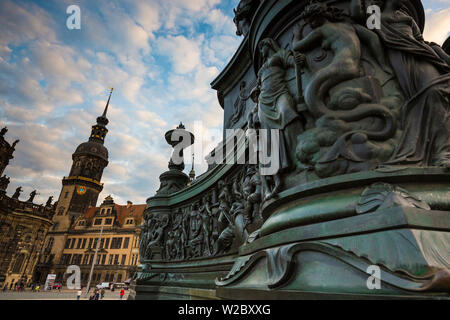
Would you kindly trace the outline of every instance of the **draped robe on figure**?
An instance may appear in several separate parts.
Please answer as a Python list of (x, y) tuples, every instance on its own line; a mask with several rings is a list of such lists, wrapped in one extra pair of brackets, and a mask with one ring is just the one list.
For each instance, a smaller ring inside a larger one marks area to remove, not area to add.
[(420, 30), (413, 19), (401, 11), (397, 11), (394, 16), (382, 14), (381, 29), (376, 30), (387, 50), (389, 59), (407, 101), (402, 110), (402, 125), (403, 133), (399, 144), (395, 151), (390, 163), (400, 163), (426, 165), (436, 165), (445, 158), (449, 159), (450, 151), (450, 116), (449, 112), (450, 82), (450, 66), (423, 40)]

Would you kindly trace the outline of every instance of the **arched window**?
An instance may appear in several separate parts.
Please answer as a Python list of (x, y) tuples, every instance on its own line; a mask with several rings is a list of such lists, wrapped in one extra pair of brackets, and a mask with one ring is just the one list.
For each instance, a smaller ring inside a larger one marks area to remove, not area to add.
[(23, 254), (19, 254), (19, 255), (16, 259), (13, 269), (13, 273), (20, 273), (25, 257), (25, 254), (21, 253)]

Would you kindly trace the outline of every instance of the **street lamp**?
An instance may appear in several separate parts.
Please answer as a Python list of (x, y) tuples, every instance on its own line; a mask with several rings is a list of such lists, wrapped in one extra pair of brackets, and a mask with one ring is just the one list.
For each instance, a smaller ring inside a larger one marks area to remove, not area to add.
[(89, 294), (90, 286), (92, 278), (93, 270), (94, 272), (94, 267), (96, 262), (98, 250), (100, 245), (100, 242), (104, 226), (103, 224), (102, 224), (100, 232), (96, 246), (96, 250), (95, 251), (89, 276), (88, 284), (87, 285), (86, 296)]

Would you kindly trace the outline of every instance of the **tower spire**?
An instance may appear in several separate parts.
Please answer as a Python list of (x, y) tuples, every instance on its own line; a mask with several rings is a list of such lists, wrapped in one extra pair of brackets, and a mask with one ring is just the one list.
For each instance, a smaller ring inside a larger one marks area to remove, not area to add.
[(110, 89), (110, 93), (108, 98), (106, 106), (102, 115), (103, 118), (106, 118), (107, 113), (111, 97), (111, 96), (113, 92), (114, 88), (110, 87), (112, 88), (108, 88)]
[(106, 135), (108, 132), (108, 128), (107, 130), (106, 126), (109, 122), (109, 121), (106, 116), (107, 116), (107, 112), (109, 107), (111, 97), (114, 89), (110, 87), (110, 91), (109, 95), (103, 114), (97, 118), (97, 124), (93, 126), (92, 125), (92, 130), (91, 135), (89, 140), (98, 142), (103, 143)]

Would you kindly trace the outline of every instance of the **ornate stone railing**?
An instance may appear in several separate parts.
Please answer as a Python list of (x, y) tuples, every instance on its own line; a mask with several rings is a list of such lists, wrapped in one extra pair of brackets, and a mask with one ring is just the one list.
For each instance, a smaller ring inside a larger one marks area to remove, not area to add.
[(52, 218), (55, 212), (53, 207), (46, 207), (42, 205), (37, 205), (33, 203), (20, 201), (21, 200), (14, 199), (4, 194), (0, 196), (0, 207), (2, 211), (7, 212), (18, 212), (25, 213), (36, 216), (43, 217), (48, 219)]

